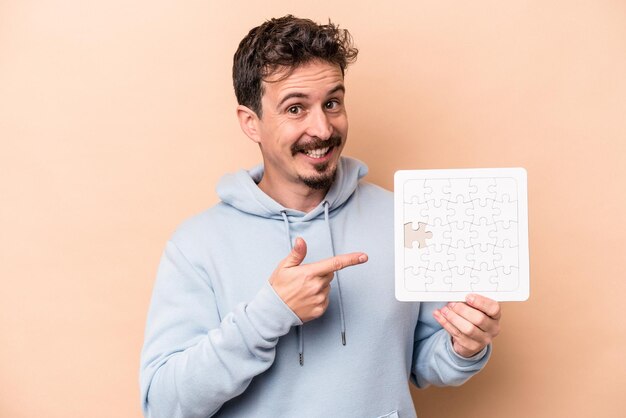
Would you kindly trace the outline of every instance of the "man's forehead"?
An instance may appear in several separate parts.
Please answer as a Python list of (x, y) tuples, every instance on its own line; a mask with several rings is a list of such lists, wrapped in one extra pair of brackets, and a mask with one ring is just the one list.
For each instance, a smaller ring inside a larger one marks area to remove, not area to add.
[(315, 81), (319, 78), (335, 78), (339, 80), (343, 80), (343, 73), (339, 65), (324, 61), (318, 60), (314, 60), (295, 66), (280, 66), (269, 70), (267, 75), (262, 79), (262, 83), (268, 84), (272, 84), (284, 82), (288, 82), (292, 79), (301, 79), (304, 81)]

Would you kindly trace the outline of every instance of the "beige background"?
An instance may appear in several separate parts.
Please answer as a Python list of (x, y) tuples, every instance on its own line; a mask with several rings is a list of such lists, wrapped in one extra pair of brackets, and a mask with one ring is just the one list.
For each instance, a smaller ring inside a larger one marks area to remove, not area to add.
[(320, 20), (330, 18), (352, 31), (362, 54), (346, 76), (351, 129), (346, 153), (369, 163), (370, 180), (389, 188), (396, 169), (525, 166), (529, 174), (532, 289), (530, 302), (504, 304), (503, 332), (496, 341), (494, 356), (484, 372), (462, 387), (413, 392), (419, 417), (626, 417), (626, 323), (624, 319), (626, 204), (626, 4), (622, 1), (462, 1), (332, 2), (267, 2), (157, 1), (1, 0), (0, 11), (0, 417), (139, 417), (138, 364), (145, 317), (157, 264), (166, 239), (182, 220), (216, 202), (214, 187), (221, 174), (259, 162), (259, 150), (238, 130), (230, 75), (232, 54), (245, 32), (268, 17), (292, 13)]

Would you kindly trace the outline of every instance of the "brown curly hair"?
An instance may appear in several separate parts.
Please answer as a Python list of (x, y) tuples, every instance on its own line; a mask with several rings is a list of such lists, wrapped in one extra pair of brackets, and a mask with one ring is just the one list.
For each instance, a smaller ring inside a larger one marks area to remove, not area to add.
[(348, 65), (356, 60), (358, 49), (354, 47), (351, 35), (346, 29), (341, 29), (330, 21), (325, 25), (320, 25), (308, 19), (296, 18), (292, 14), (266, 21), (261, 25), (250, 30), (240, 43), (234, 56), (233, 69), (233, 83), (238, 103), (252, 109), (260, 118), (262, 114), (261, 100), (263, 93), (262, 81), (280, 69), (285, 68), (292, 69), (316, 59), (339, 65), (343, 74)]

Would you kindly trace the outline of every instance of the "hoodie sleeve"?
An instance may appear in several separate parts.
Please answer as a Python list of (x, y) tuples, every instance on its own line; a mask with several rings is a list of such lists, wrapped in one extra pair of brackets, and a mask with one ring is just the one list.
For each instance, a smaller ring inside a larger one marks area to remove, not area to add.
[(203, 276), (188, 260), (171, 240), (167, 245), (160, 264), (148, 314), (144, 346), (141, 357), (140, 384), (144, 416), (152, 418), (205, 417), (213, 415), (225, 402), (242, 393), (248, 386), (252, 378), (268, 369), (274, 361), (276, 345), (280, 337), (288, 333), (292, 326), (301, 324), (300, 320), (278, 296), (267, 282), (249, 302), (240, 304), (232, 311), (220, 319), (214, 293), (208, 278)]
[(431, 384), (438, 386), (454, 386), (461, 385), (484, 367), (487, 362), (491, 352), (491, 344), (484, 348), (481, 352), (470, 358), (465, 358), (457, 354), (452, 347), (450, 335), (437, 323), (432, 314), (435, 309), (443, 307), (446, 303), (421, 303), (418, 324), (416, 328), (411, 375), (411, 379), (418, 387), (423, 388)]

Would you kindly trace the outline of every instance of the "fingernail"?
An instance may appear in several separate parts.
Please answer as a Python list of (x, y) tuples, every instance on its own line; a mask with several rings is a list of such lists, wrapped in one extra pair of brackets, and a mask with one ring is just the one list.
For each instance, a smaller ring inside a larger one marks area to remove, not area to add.
[(448, 312), (448, 308), (446, 307), (445, 307), (441, 309), (441, 313), (445, 316), (447, 316)]
[(368, 258), (367, 255), (363, 254), (360, 256), (359, 256), (358, 260), (361, 262), (363, 262), (367, 261)]
[(470, 303), (470, 304), (474, 304), (473, 303), (475, 299), (474, 295), (467, 295), (466, 297), (466, 301)]
[(453, 308), (454, 307), (456, 303), (455, 302), (451, 302), (449, 303), (448, 304), (449, 308)]

